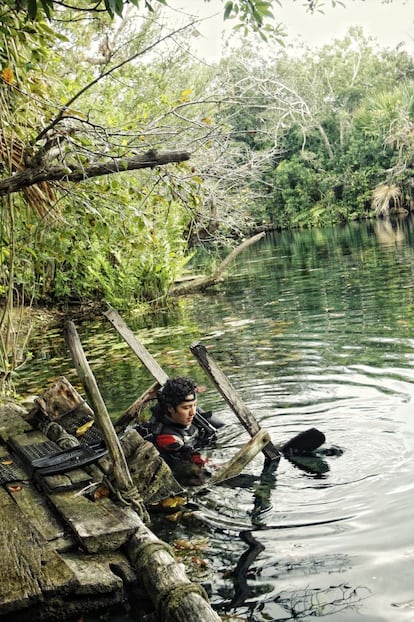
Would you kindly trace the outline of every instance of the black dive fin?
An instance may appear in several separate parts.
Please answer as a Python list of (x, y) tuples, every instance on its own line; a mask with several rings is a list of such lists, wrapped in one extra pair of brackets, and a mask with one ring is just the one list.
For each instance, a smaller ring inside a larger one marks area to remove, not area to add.
[(304, 431), (295, 436), (278, 448), (281, 453), (286, 456), (307, 453), (314, 451), (320, 447), (325, 441), (325, 436), (322, 432), (315, 428), (311, 428)]
[(95, 450), (85, 445), (81, 445), (75, 447), (63, 450), (58, 453), (35, 459), (31, 462), (31, 466), (35, 469), (37, 473), (44, 476), (57, 474), (83, 467), (93, 463), (108, 453), (106, 449)]

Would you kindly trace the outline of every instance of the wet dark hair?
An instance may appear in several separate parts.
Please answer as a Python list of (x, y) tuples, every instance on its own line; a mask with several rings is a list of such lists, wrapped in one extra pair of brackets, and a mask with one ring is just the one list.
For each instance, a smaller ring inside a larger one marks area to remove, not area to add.
[(193, 394), (196, 400), (196, 392), (197, 384), (190, 378), (182, 376), (182, 377), (171, 378), (166, 381), (162, 387), (158, 390), (157, 395), (158, 402), (163, 406), (166, 407), (170, 405), (174, 407), (183, 402), (186, 401), (187, 396)]

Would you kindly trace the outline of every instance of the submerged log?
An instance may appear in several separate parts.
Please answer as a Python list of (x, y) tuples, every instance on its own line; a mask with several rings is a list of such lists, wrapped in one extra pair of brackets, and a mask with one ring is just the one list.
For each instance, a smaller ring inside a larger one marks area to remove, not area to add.
[(126, 548), (130, 560), (133, 566), (137, 571), (140, 584), (146, 593), (150, 595), (157, 615), (157, 620), (172, 622), (220, 622), (220, 616), (212, 609), (205, 591), (201, 585), (193, 583), (187, 578), (183, 565), (176, 562), (169, 547), (155, 536), (150, 530), (143, 525), (130, 539)]

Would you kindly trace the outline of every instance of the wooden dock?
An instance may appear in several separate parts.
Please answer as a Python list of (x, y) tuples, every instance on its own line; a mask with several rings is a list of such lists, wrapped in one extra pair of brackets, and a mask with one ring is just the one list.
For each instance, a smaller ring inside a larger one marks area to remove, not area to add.
[[(0, 405), (0, 543), (2, 555), (0, 570), (0, 618), (12, 622), (50, 622), (88, 613), (126, 602), (132, 590), (145, 611), (154, 609), (154, 620), (162, 619), (157, 609), (161, 600), (168, 607), (168, 600), (178, 589), (187, 588), (188, 596), (185, 603), (174, 604), (175, 611), (170, 611), (171, 620), (199, 620), (215, 622), (221, 620), (210, 606), (202, 588), (190, 582), (182, 568), (171, 555), (169, 547), (155, 536), (131, 507), (120, 505), (113, 494), (88, 494), (88, 490), (97, 491), (110, 476), (111, 464), (107, 455), (94, 464), (51, 475), (43, 475), (31, 467), (27, 454), (36, 455), (55, 444), (43, 431), (34, 428), (31, 415), (12, 403)], [(134, 470), (143, 473), (143, 478), (138, 477), (141, 495), (147, 500), (157, 498), (153, 488), (146, 486), (145, 462), (153, 464), (160, 459), (154, 446), (133, 434), (124, 441), (133, 471), (138, 459), (143, 468)], [(67, 388), (65, 379), (61, 379), (61, 387)], [(181, 489), (177, 484), (176, 493)]]

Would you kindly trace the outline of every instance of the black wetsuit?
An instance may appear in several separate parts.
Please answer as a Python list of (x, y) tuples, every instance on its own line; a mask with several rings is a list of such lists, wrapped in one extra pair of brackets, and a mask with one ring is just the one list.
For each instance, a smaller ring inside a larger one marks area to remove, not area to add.
[[(187, 480), (188, 476), (196, 479), (201, 476), (205, 477), (208, 473), (205, 467), (206, 459), (201, 456), (198, 450), (213, 444), (216, 438), (216, 430), (225, 425), (210, 413), (206, 413), (198, 409), (192, 423), (188, 426), (181, 425), (173, 421), (158, 404), (153, 409), (153, 414), (148, 424), (149, 429), (152, 435), (152, 439), (160, 453), (180, 481)], [(192, 483), (200, 483), (198, 480)]]

